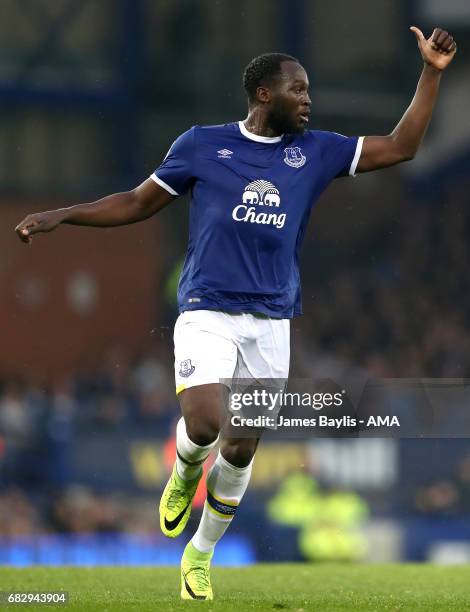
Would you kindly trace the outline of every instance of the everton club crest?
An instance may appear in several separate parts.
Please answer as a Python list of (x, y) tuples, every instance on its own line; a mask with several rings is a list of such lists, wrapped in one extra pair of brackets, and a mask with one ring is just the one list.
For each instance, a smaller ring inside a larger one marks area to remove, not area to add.
[(306, 161), (306, 157), (302, 153), (300, 147), (296, 146), (297, 147), (288, 147), (284, 149), (285, 153), (284, 162), (288, 165), (295, 168), (299, 168), (303, 166)]
[(191, 364), (191, 359), (187, 359), (180, 362), (180, 370), (179, 372), (180, 376), (185, 377), (189, 377), (195, 370), (195, 366)]

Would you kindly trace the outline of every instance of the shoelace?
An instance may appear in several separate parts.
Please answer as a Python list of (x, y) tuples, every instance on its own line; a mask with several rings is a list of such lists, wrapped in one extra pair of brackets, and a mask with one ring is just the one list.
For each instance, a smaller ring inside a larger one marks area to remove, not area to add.
[(176, 488), (172, 490), (168, 500), (167, 505), (170, 510), (172, 510), (176, 507), (177, 507), (180, 501), (185, 495), (185, 491)]
[(198, 590), (202, 591), (207, 589), (210, 585), (209, 572), (208, 568), (204, 566), (195, 566), (188, 571), (186, 575), (187, 577), (190, 573), (194, 573), (197, 586)]

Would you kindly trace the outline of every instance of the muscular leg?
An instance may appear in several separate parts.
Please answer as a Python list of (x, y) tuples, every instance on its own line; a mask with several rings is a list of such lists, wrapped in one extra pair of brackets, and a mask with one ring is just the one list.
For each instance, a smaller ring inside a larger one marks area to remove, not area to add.
[(222, 428), (225, 436), (220, 443), (220, 451), (214, 464), (207, 475), (207, 497), (198, 529), (184, 551), (181, 563), (181, 596), (185, 599), (212, 599), (212, 590), (210, 584), (210, 564), (215, 545), (223, 535), (230, 524), (249, 483), (252, 467), (252, 461), (258, 442), (258, 437), (237, 438), (232, 436), (234, 432), (224, 425), (227, 415), (224, 407), (228, 394), (227, 388), (220, 384), (199, 385), (185, 390), (179, 395), (183, 416), (177, 427), (177, 471), (187, 475), (200, 474), (200, 465), (217, 441), (219, 432)]
[(251, 475), (253, 458), (259, 441), (258, 437), (240, 438), (228, 437), (221, 440), (219, 454), (207, 477), (207, 497), (199, 527), (191, 541), (193, 546), (199, 551), (211, 555), (216, 544), (226, 531), (247, 488)]
[[(204, 446), (212, 443), (217, 437), (227, 414), (222, 410), (228, 396), (228, 390), (223, 384), (207, 384), (189, 388), (180, 393), (179, 398), (188, 436), (197, 445)], [(246, 467), (251, 461), (254, 455), (259, 441), (259, 437), (243, 438), (229, 437), (229, 432), (222, 441), (220, 446), (222, 454), (227, 461), (238, 467)]]
[(193, 480), (200, 476), (202, 465), (217, 442), (220, 425), (220, 406), (223, 399), (224, 388), (219, 384), (211, 384), (193, 387), (183, 391), (179, 397), (183, 415), (178, 423), (176, 433), (176, 445), (177, 449), (176, 468), (178, 475), (185, 480)]
[[(180, 403), (184, 419), (185, 433), (181, 422), (178, 426), (177, 437), (180, 443), (179, 454), (189, 462), (197, 455), (199, 460), (198, 447), (212, 447), (217, 438), (226, 414), (223, 410), (223, 406), (228, 396), (228, 389), (223, 384), (208, 384), (194, 387), (184, 390), (179, 396)], [(259, 437), (244, 438), (226, 437), (220, 442), (220, 452), (224, 459), (233, 466), (239, 468), (246, 468), (251, 462), (257, 448)], [(191, 445), (186, 442), (185, 438), (189, 438)], [(180, 467), (185, 471), (184, 465)]]
[(225, 386), (221, 384), (207, 384), (189, 388), (183, 391), (179, 394), (179, 398), (188, 436), (194, 443), (200, 446), (205, 446), (211, 444), (216, 440), (220, 430), (222, 421), (222, 406), (227, 394), (227, 390)]
[(217, 442), (220, 427), (219, 408), (223, 391), (222, 385), (218, 384), (191, 387), (180, 394), (180, 400), (184, 416), (178, 422), (176, 430), (176, 461), (170, 478), (164, 489), (160, 502), (160, 524), (162, 532), (168, 537), (177, 537), (185, 528), (191, 512), (192, 502), (202, 475), (202, 466)]

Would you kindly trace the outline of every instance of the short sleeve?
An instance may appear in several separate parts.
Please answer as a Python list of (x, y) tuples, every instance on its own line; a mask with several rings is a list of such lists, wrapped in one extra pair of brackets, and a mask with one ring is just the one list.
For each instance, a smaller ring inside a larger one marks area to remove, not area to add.
[(181, 135), (174, 141), (162, 163), (151, 176), (152, 179), (171, 194), (176, 196), (182, 195), (190, 189), (195, 177), (194, 165), (195, 153), (195, 128), (193, 127)]
[(355, 176), (357, 167), (361, 154), (364, 137), (349, 137), (333, 132), (321, 132), (322, 148), (322, 158), (326, 169), (331, 179), (348, 175)]

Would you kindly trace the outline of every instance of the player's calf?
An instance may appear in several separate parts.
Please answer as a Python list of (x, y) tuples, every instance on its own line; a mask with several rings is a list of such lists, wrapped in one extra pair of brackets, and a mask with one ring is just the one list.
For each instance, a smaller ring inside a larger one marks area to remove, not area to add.
[(206, 553), (212, 552), (215, 546), (230, 525), (233, 519), (250, 480), (252, 468), (252, 463), (245, 467), (238, 467), (231, 464), (219, 453), (215, 462), (207, 476), (207, 497), (199, 526), (192, 540), (192, 544), (198, 551)]
[(221, 440), (220, 448), (221, 454), (227, 462), (233, 466), (240, 468), (245, 468), (250, 464), (255, 454), (259, 440), (259, 438), (226, 438)]

